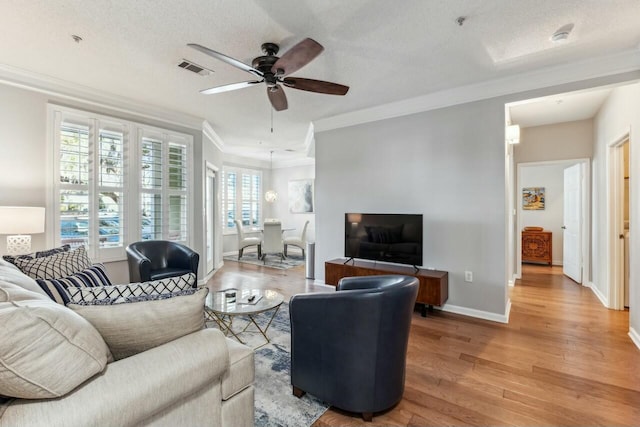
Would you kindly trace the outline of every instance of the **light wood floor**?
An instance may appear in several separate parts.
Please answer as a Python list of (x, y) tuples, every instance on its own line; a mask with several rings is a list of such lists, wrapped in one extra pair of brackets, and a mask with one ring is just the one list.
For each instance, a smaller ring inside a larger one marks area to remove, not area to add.
[[(374, 415), (373, 423), (366, 423), (356, 415), (330, 409), (313, 425), (320, 426), (367, 425), (404, 426), (443, 425), (452, 426), (525, 425), (568, 425), (577, 426), (600, 425), (640, 425), (640, 353), (628, 336), (628, 312), (606, 310), (590, 290), (576, 284), (562, 275), (561, 269), (554, 267), (524, 265), (522, 278), (511, 291), (512, 306), (509, 325), (501, 324), (438, 311), (424, 318), (415, 312), (409, 343), (405, 389), (402, 401), (389, 411)], [(224, 268), (209, 283), (212, 290), (240, 286), (276, 289), (288, 297), (297, 293), (327, 290), (305, 279), (303, 267), (282, 271), (226, 261)]]

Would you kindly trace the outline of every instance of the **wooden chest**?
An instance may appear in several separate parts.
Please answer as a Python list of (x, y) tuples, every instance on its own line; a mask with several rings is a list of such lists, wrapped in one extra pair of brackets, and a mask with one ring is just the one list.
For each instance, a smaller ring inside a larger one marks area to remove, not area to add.
[(522, 230), (522, 262), (541, 263), (552, 265), (552, 233), (548, 231), (534, 231)]

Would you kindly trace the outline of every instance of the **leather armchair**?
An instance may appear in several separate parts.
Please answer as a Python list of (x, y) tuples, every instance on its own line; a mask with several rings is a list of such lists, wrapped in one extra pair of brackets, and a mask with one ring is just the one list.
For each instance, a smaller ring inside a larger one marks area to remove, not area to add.
[(184, 245), (172, 241), (153, 240), (132, 243), (126, 249), (129, 271), (130, 282), (143, 282), (177, 276), (192, 272), (196, 275), (196, 282), (194, 286), (197, 285), (197, 273), (199, 261), (199, 254)]
[(406, 276), (383, 275), (342, 278), (334, 293), (316, 293), (295, 295), (290, 301), (291, 339), (291, 380), (294, 394), (299, 397), (306, 392), (338, 408), (348, 411), (361, 413), (365, 420), (370, 421), (374, 412), (386, 410), (399, 402), (404, 390), (406, 355), (411, 320), (419, 286), (418, 278)]

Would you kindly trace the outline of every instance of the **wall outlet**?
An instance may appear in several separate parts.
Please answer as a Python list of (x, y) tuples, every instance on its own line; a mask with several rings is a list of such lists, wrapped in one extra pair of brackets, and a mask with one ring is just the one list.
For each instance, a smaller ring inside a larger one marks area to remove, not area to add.
[(473, 280), (473, 273), (470, 271), (465, 271), (465, 282), (472, 282)]

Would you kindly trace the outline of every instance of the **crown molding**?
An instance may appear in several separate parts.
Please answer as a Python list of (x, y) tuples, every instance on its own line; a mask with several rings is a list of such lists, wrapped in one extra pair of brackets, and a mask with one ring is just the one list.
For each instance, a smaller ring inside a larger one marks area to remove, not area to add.
[(313, 123), (316, 132), (324, 131), (402, 116), (496, 97), (568, 83), (627, 72), (640, 70), (640, 51), (634, 49), (619, 53), (562, 65), (550, 67), (506, 77), (440, 91), (425, 95), (343, 114), (318, 120)]
[(217, 148), (223, 153), (225, 145), (222, 139), (213, 128), (208, 121), (204, 120), (202, 123), (202, 129), (203, 133), (214, 145)]
[(15, 87), (56, 97), (56, 98), (85, 104), (159, 121), (197, 130), (202, 130), (202, 119), (191, 115), (167, 109), (115, 95), (88, 87), (4, 64), (0, 64), (0, 83)]

